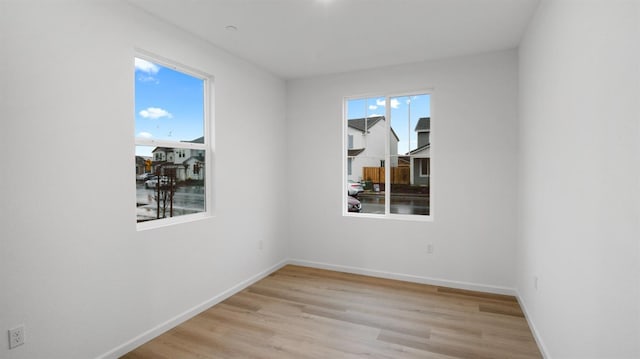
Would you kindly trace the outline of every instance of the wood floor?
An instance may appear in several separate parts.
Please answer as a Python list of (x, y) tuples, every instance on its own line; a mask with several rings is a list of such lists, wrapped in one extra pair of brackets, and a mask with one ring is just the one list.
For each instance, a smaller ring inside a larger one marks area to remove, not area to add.
[(519, 306), (514, 297), (446, 288), (370, 277), (289, 265), (195, 317), (125, 355), (126, 359), (200, 358), (433, 358), (542, 358)]

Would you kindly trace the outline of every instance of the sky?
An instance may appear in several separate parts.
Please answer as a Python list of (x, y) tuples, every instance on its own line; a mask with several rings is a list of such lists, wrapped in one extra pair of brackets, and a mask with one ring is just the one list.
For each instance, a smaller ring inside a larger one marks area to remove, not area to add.
[[(140, 58), (135, 58), (135, 138), (142, 138), (175, 141), (191, 141), (204, 135), (204, 80)], [(154, 147), (146, 146), (136, 146), (136, 155), (143, 156), (150, 156)]]
[[(430, 95), (426, 94), (408, 96), (390, 97), (391, 117), (391, 127), (399, 137), (398, 148), (398, 154), (404, 154), (417, 147), (417, 135), (415, 131), (415, 127), (419, 119), (423, 117), (430, 117)], [(385, 116), (385, 97), (376, 97), (374, 98), (369, 98), (349, 100), (347, 104), (347, 118), (351, 119), (380, 116)]]

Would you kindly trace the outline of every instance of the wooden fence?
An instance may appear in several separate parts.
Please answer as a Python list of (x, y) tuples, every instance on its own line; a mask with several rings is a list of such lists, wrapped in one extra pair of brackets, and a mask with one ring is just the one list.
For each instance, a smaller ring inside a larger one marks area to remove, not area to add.
[[(374, 183), (385, 183), (385, 167), (363, 167), (363, 176), (362, 178), (366, 181), (370, 181)], [(410, 167), (392, 167), (390, 175), (391, 179), (391, 184), (410, 184)]]

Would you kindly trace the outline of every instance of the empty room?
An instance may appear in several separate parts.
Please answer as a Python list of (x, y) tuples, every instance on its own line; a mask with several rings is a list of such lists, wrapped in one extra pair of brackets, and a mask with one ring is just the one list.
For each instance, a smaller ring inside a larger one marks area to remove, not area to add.
[(640, 0), (0, 0), (0, 151), (5, 157), (0, 176), (0, 324), (1, 359), (168, 358), (493, 358), (640, 359)]

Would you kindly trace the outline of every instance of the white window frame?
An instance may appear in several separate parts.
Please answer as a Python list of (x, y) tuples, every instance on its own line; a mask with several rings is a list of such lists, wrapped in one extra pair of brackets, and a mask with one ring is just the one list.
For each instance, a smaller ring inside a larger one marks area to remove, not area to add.
[[(348, 137), (348, 101), (369, 98), (385, 98), (385, 131), (390, 137), (391, 131), (391, 99), (397, 97), (421, 95), (430, 95), (430, 117), (434, 118), (434, 88), (406, 92), (394, 93), (386, 93), (382, 94), (378, 93), (348, 96), (343, 97), (342, 150), (342, 183), (348, 183), (347, 163)], [(374, 218), (426, 222), (433, 222), (434, 218), (434, 204), (432, 187), (430, 185), (429, 202), (429, 215), (418, 215), (396, 214), (390, 212), (390, 202), (391, 193), (387, 190), (387, 186), (390, 186), (391, 174), (390, 167), (391, 161), (389, 137), (385, 141), (385, 213), (383, 214), (348, 212), (347, 205), (347, 201), (348, 193), (345, 185), (342, 185), (343, 189), (342, 202), (342, 210), (343, 216), (362, 218)], [(430, 153), (429, 158), (433, 158), (434, 154), (433, 147), (430, 147)], [(433, 130), (430, 135), (430, 143), (434, 143)], [(430, 183), (433, 183), (433, 178), (430, 173)]]
[[(205, 154), (204, 182), (205, 190), (204, 211), (197, 213), (165, 218), (157, 219), (136, 223), (138, 231), (146, 230), (195, 221), (213, 217), (213, 187), (214, 181), (212, 177), (213, 169), (213, 141), (214, 137), (213, 126), (213, 111), (212, 113), (214, 77), (207, 73), (169, 59), (136, 48), (133, 55), (132, 60), (139, 58), (203, 80), (203, 135), (204, 139), (203, 143), (195, 143), (154, 139), (134, 136), (134, 155), (136, 146), (167, 147), (177, 149), (186, 149), (203, 150)], [(134, 109), (131, 113), (135, 113), (135, 97), (133, 103)], [(131, 72), (135, 77), (135, 71), (133, 67)], [(133, 218), (136, 218), (135, 207)]]

